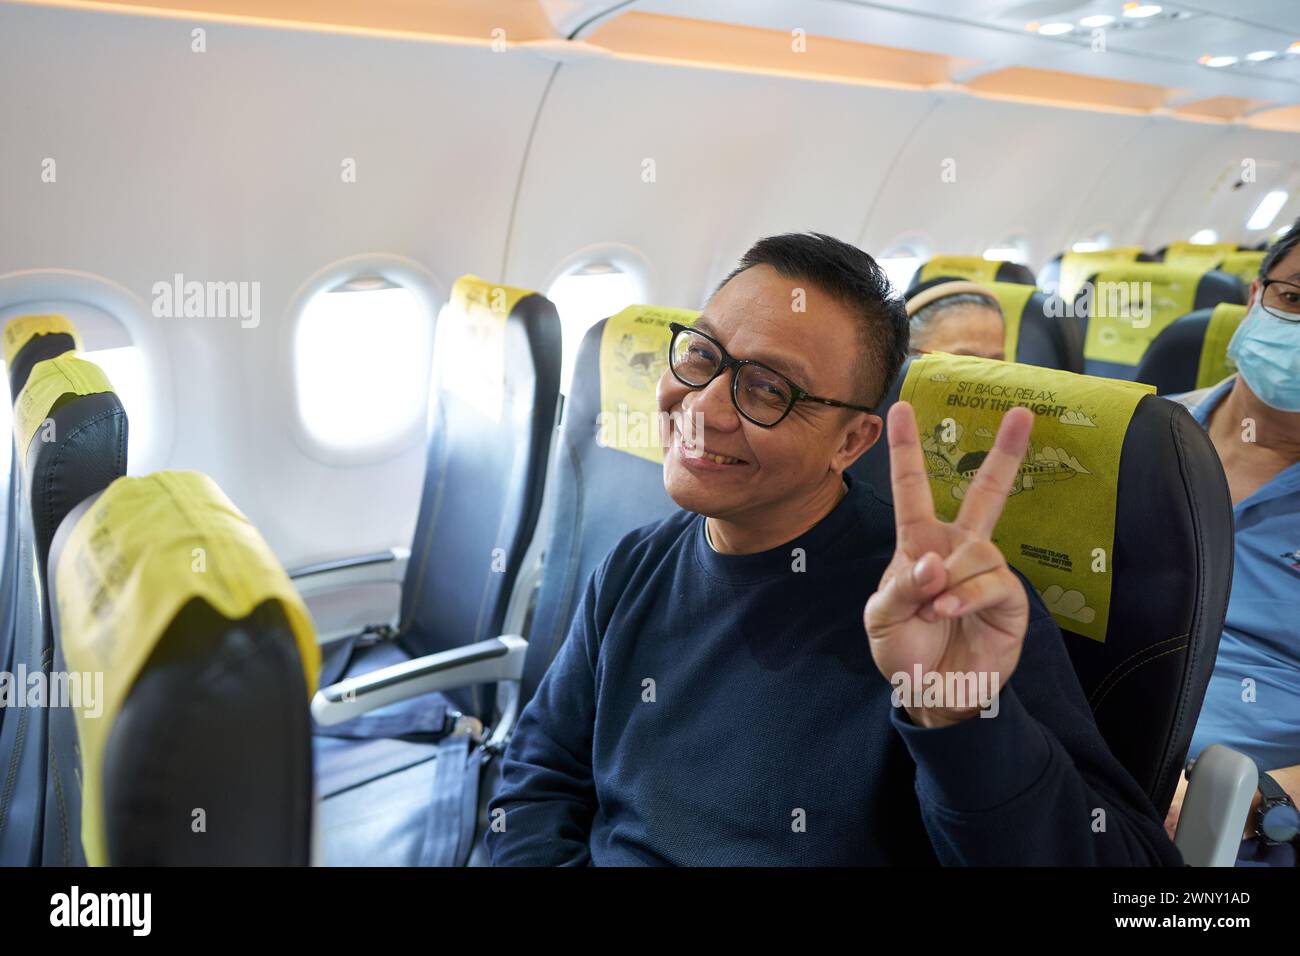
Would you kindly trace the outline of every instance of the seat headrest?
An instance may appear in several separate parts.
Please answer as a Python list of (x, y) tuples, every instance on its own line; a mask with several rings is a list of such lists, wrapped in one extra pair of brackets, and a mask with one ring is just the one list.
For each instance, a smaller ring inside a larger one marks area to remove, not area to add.
[(597, 442), (604, 447), (626, 452), (659, 464), (663, 463), (656, 392), (657, 385), (668, 364), (668, 350), (671, 338), (670, 323), (693, 324), (700, 315), (699, 311), (633, 304), (603, 322), (599, 351), (600, 409), (597, 420)]
[(501, 421), (509, 384), (506, 373), (509, 357), (507, 342), (510, 318), (521, 315), (521, 303), (535, 303), (546, 306), (553, 319), (554, 311), (548, 300), (531, 290), (487, 281), (468, 274), (457, 279), (436, 323), (434, 352), (435, 370), (433, 385), (435, 392), (459, 398), (493, 421)]
[(1171, 243), (1164, 248), (1162, 261), (1169, 265), (1206, 271), (1216, 268), (1226, 256), (1237, 251), (1237, 243), (1223, 243), (1201, 244), (1180, 240)]
[(1215, 385), (1236, 372), (1235, 366), (1227, 355), (1227, 346), (1247, 312), (1246, 306), (1222, 303), (1211, 309), (1196, 310), (1170, 324), (1155, 339), (1143, 357), (1135, 376), (1136, 380), (1154, 385), (1161, 395), (1178, 394)]
[(11, 398), (15, 400), (22, 390), (33, 367), (37, 362), (52, 358), (65, 352), (82, 350), (83, 345), (79, 334), (71, 322), (60, 314), (18, 316), (6, 324), (3, 335), (5, 364), (8, 371)]
[[(1081, 291), (1075, 303), (1075, 314), (1087, 316), (1084, 350), (1085, 360), (1114, 366), (1135, 367), (1156, 335), (1177, 318), (1199, 308), (1206, 308), (1225, 301), (1239, 303), (1243, 301), (1241, 285), (1236, 279), (1219, 272), (1207, 272), (1159, 263), (1133, 263), (1105, 269), (1092, 276), (1090, 284)], [(1120, 374), (1112, 368), (1100, 369), (1087, 368), (1091, 374)]]
[(14, 408), (14, 432), (26, 504), (30, 509), (39, 573), (44, 580), (50, 543), (61, 520), (85, 498), (104, 489), (108, 484), (125, 473), (127, 464), (128, 421), (125, 410), (104, 373), (95, 365), (67, 353), (35, 364)]
[(1142, 253), (1141, 246), (1124, 246), (1084, 252), (1068, 251), (1061, 256), (1060, 271), (1057, 293), (1063, 300), (1070, 301), (1076, 296), (1080, 288), (1090, 275), (1113, 266), (1136, 261)]
[(931, 279), (944, 278), (966, 279), (978, 282), (999, 281), (1033, 286), (1035, 282), (1033, 274), (1026, 266), (1011, 261), (987, 260), (980, 256), (952, 255), (940, 255), (931, 258), (916, 272), (909, 289)]
[[(247, 703), (238, 680), (209, 675), (218, 682), (215, 693), (187, 682), (197, 671), (179, 663), (212, 650), (214, 637), (236, 632), (246, 635), (227, 651), (231, 673), (240, 660), (256, 669), (263, 626), (290, 631), (300, 671), (293, 680), (303, 699), (291, 700), (281, 693), (281, 719), (299, 715), (306, 734), (306, 709), (319, 672), (320, 656), (311, 619), (301, 598), (260, 534), (208, 476), (195, 472), (158, 472), (147, 477), (120, 477), (97, 497), (75, 510), (60, 527), (51, 555), (52, 593), (60, 651), (70, 673), (103, 673), (103, 688), (98, 715), (74, 707), (82, 761), (82, 840), (89, 865), (109, 864), (104, 813), (105, 753), (116, 733), (114, 724), (144, 680), (154, 686), (148, 696), (164, 695), (175, 714), (200, 696), (205, 707), (223, 696), (232, 709)], [(149, 676), (150, 662), (164, 645), (167, 664), (182, 681)], [(163, 794), (171, 783), (153, 754), (156, 782), (136, 781)], [(216, 734), (230, 725), (225, 713), (208, 713), (208, 723)], [(184, 739), (174, 745), (202, 752), (206, 745), (202, 739)], [(275, 738), (281, 728), (268, 725), (264, 733)], [(255, 739), (234, 743), (253, 748)], [(189, 639), (168, 639), (182, 631)], [(149, 754), (136, 755), (147, 765)]]
[(1218, 271), (1224, 272), (1237, 278), (1244, 284), (1248, 286), (1258, 277), (1263, 261), (1267, 253), (1261, 250), (1252, 250), (1229, 253), (1217, 266)]

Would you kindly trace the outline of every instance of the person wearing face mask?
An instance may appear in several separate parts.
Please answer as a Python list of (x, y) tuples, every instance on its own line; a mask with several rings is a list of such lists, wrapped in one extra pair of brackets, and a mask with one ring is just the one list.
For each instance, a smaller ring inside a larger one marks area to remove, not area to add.
[[(1234, 581), (1216, 662), (1189, 752), (1191, 759), (1211, 743), (1221, 743), (1252, 757), (1261, 772), (1261, 781), (1243, 837), (1238, 864), (1296, 865), (1296, 804), (1300, 802), (1300, 218), (1266, 256), (1250, 289), (1249, 308), (1226, 350), (1239, 371), (1215, 386), (1172, 398), (1186, 405), (1214, 442), (1227, 477), (1236, 520)], [(1184, 775), (1167, 818), (1166, 829), (1173, 835), (1187, 784)]]

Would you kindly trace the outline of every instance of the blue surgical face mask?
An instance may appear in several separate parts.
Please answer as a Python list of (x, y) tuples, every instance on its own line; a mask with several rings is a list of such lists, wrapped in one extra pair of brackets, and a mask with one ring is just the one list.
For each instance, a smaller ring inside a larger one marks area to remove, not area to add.
[(1281, 411), (1300, 412), (1300, 322), (1289, 322), (1266, 313), (1258, 299), (1246, 315), (1230, 341), (1226, 353), (1235, 363), (1241, 376), (1254, 394), (1266, 404)]

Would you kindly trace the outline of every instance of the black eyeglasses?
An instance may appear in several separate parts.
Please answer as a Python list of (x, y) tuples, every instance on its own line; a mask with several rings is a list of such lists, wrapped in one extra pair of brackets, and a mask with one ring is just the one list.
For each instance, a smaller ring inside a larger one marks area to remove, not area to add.
[(780, 423), (801, 400), (872, 413), (873, 408), (811, 395), (780, 373), (758, 362), (732, 358), (720, 343), (705, 333), (677, 323), (671, 323), (672, 337), (669, 348), (669, 367), (679, 382), (692, 388), (704, 388), (725, 371), (734, 369), (731, 396), (736, 409), (744, 418), (761, 427), (772, 427)]
[(1262, 283), (1261, 299), (1263, 309), (1271, 315), (1284, 321), (1293, 322), (1300, 322), (1300, 285), (1283, 280), (1273, 279), (1265, 279)]

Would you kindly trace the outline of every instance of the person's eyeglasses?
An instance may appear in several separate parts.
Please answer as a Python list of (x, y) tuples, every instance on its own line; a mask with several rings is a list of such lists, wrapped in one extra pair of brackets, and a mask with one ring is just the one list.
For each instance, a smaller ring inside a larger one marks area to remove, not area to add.
[(1264, 279), (1262, 285), (1262, 306), (1265, 311), (1277, 318), (1291, 322), (1300, 322), (1300, 285), (1288, 281), (1273, 279)]
[(669, 366), (674, 376), (683, 384), (696, 389), (705, 387), (726, 370), (734, 369), (731, 391), (733, 403), (740, 414), (755, 425), (772, 427), (780, 423), (798, 402), (806, 401), (872, 413), (874, 408), (811, 395), (780, 373), (758, 362), (732, 358), (715, 339), (705, 333), (677, 323), (669, 325), (673, 333), (669, 348)]

